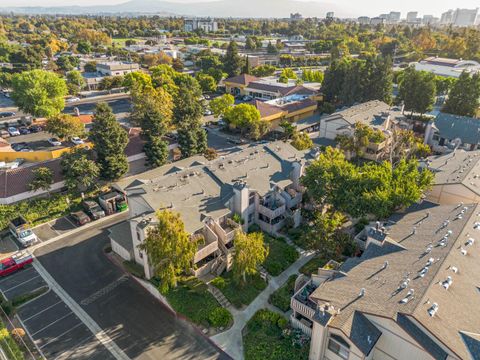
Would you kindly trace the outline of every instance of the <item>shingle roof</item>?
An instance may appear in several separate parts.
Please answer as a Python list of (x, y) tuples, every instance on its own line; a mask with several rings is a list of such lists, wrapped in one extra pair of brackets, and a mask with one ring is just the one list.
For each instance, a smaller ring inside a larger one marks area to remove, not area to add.
[(457, 150), (452, 153), (438, 156), (432, 156), (427, 159), (428, 167), (435, 175), (435, 185), (461, 184), (480, 195), (480, 151), (471, 151), (467, 152), (463, 150)]
[(228, 82), (242, 85), (247, 86), (250, 82), (255, 81), (260, 79), (256, 77), (251, 75), (246, 74), (242, 74), (237, 76), (236, 76), (228, 78), (229, 79), (224, 80), (224, 82)]
[(463, 143), (474, 144), (480, 143), (480, 119), (443, 113), (437, 115), (434, 121), (434, 126), (438, 129), (440, 137), (452, 140), (459, 138), (461, 139)]
[(259, 111), (262, 119), (274, 115), (283, 113), (282, 109), (273, 105), (268, 104), (262, 101), (255, 99), (251, 102)]
[(352, 312), (347, 320), (343, 325), (342, 330), (347, 332), (351, 341), (361, 350), (363, 354), (368, 355), (375, 346), (375, 345), (382, 334), (380, 330), (374, 325), (360, 312), (356, 311)]
[[(478, 333), (480, 321), (480, 312), (472, 310), (480, 308), (480, 295), (476, 287), (480, 282), (480, 229), (475, 229), (474, 224), (478, 221), (479, 205), (469, 205), (465, 208), (456, 206), (441, 206), (429, 203), (424, 203), (413, 207), (405, 213), (398, 214), (391, 219), (397, 222), (388, 230), (388, 237), (383, 246), (371, 244), (367, 248), (361, 258), (355, 258), (347, 262), (339, 269), (347, 274), (321, 284), (310, 297), (320, 304), (328, 303), (341, 311), (330, 321), (329, 326), (342, 329), (350, 336), (349, 318), (354, 311), (390, 318), (396, 320), (399, 313), (410, 316), (437, 339), (461, 358), (469, 358), (469, 352), (458, 331)], [(439, 307), (437, 314), (432, 317), (428, 314), (428, 310), (435, 301)], [(434, 259), (423, 277), (419, 276), (419, 271), (425, 267), (430, 258)], [(444, 247), (438, 244), (448, 230), (452, 231)], [(410, 289), (414, 289), (414, 296), (405, 303), (401, 303)], [(453, 282), (446, 290), (441, 284), (451, 275)], [(405, 289), (401, 290), (398, 286), (407, 279), (411, 279)], [(471, 247), (465, 243), (470, 236), (476, 240)], [(360, 287), (365, 289), (364, 295), (359, 297)], [(462, 248), (467, 249), (467, 256), (460, 253)], [(458, 269), (457, 274), (452, 270), (452, 266)], [(449, 224), (441, 228), (448, 218)], [(388, 267), (383, 266), (388, 260)], [(456, 216), (462, 212), (461, 217)]]
[(460, 332), (460, 334), (468, 349), (473, 360), (480, 360), (480, 334), (474, 334), (470, 333)]

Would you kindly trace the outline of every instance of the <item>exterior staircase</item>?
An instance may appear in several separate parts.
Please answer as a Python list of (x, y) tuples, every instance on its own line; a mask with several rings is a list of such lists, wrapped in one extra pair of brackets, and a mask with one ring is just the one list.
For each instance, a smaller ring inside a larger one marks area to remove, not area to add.
[(232, 307), (232, 305), (228, 300), (223, 294), (222, 292), (215, 287), (209, 284), (207, 284), (208, 288), (208, 291), (212, 294), (222, 307), (227, 308), (227, 309)]

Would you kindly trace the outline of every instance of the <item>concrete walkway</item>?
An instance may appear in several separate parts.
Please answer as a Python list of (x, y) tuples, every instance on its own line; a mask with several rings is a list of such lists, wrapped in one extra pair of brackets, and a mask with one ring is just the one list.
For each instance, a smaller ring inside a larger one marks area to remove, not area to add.
[(312, 251), (300, 251), (300, 255), (299, 259), (283, 272), (279, 276), (271, 278), (268, 285), (257, 297), (250, 305), (243, 310), (231, 309), (232, 314), (234, 318), (234, 324), (230, 329), (222, 333), (216, 335), (211, 338), (217, 345), (235, 360), (244, 360), (243, 351), (242, 330), (250, 318), (259, 310), (265, 308), (271, 309), (271, 306), (268, 302), (269, 296), (286, 282), (291, 275), (298, 274), (300, 268), (312, 258), (316, 253)]

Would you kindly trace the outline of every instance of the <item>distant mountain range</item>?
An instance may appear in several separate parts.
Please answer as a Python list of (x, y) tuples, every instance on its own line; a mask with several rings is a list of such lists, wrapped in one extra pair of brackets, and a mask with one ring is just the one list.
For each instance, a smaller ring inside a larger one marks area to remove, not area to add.
[(265, 18), (278, 18), (289, 17), (290, 13), (298, 12), (309, 17), (325, 17), (327, 11), (334, 11), (336, 16), (346, 17), (352, 15), (335, 5), (328, 3), (309, 1), (283, 0), (226, 0), (189, 3), (177, 3), (159, 0), (132, 0), (121, 4), (114, 5), (80, 6), (34, 7), (0, 7), (0, 12), (10, 12), (28, 14), (70, 14), (74, 15), (87, 14), (130, 14), (134, 15), (145, 14), (156, 14), (162, 16), (176, 15), (195, 16), (228, 17), (244, 18), (248, 17)]

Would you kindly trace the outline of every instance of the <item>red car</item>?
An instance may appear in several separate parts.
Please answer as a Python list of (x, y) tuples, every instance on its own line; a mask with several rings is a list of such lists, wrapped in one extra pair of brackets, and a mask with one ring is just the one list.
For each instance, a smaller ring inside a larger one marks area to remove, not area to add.
[(32, 263), (33, 259), (31, 255), (27, 252), (19, 252), (8, 258), (1, 260), (0, 265), (0, 276), (6, 276), (19, 270), (24, 268), (27, 265)]
[(91, 221), (90, 217), (84, 212), (82, 211), (78, 211), (70, 214), (75, 223), (79, 226), (85, 225)]

